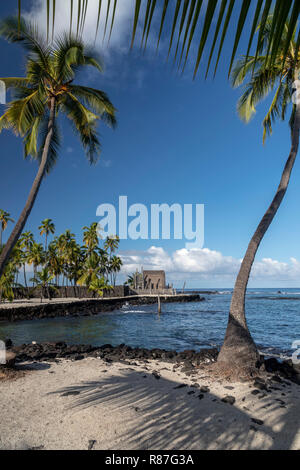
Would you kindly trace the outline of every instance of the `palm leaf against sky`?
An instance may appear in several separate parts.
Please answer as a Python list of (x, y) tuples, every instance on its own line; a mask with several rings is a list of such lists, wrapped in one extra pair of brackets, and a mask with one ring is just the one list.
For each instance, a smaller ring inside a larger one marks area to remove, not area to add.
[[(266, 97), (274, 89), (274, 95), (271, 104), (263, 121), (263, 141), (265, 141), (266, 135), (272, 133), (272, 123), (278, 118), (285, 119), (287, 108), (291, 101), (293, 90), (293, 85), (295, 78), (295, 70), (299, 70), (300, 60), (296, 53), (295, 30), (292, 34), (286, 54), (285, 64), (283, 66), (282, 59), (285, 53), (285, 43), (288, 32), (288, 24), (284, 25), (282, 38), (278, 45), (278, 51), (277, 55), (272, 63), (267, 59), (267, 54), (269, 47), (272, 24), (272, 16), (269, 16), (265, 26), (261, 33), (261, 47), (256, 58), (253, 56), (245, 56), (236, 61), (231, 74), (231, 79), (233, 87), (240, 87), (247, 78), (249, 80), (244, 87), (244, 91), (238, 102), (237, 109), (240, 117), (247, 123), (256, 111), (256, 105)], [(293, 123), (293, 112), (290, 122), (291, 128)]]
[[(179, 58), (180, 65), (184, 69), (193, 41), (198, 48), (194, 69), (194, 77), (198, 70), (203, 53), (206, 47), (209, 53), (206, 74), (210, 68), (214, 52), (217, 52), (214, 67), (215, 72), (222, 52), (225, 38), (229, 33), (233, 34), (232, 52), (229, 58), (229, 74), (233, 65), (242, 33), (247, 30), (248, 37), (247, 56), (252, 46), (257, 25), (261, 24), (262, 30), (270, 12), (274, 11), (271, 28), (271, 46), (267, 54), (271, 64), (276, 59), (279, 46), (284, 36), (283, 49), (283, 57), (287, 54), (290, 40), (295, 29), (300, 10), (300, 0), (211, 0), (206, 1), (201, 0), (140, 0), (135, 0), (135, 7), (132, 13), (132, 34), (131, 45), (133, 45), (136, 38), (138, 24), (141, 24), (143, 33), (141, 47), (146, 46), (149, 33), (156, 19), (158, 19), (159, 28), (155, 32), (158, 48), (163, 31), (168, 28), (166, 37), (169, 42), (169, 53), (173, 52), (174, 59)], [(98, 33), (100, 17), (104, 15), (105, 22), (104, 35), (111, 35), (118, 6), (118, 0), (111, 0), (107, 2), (107, 7), (103, 9), (103, 1), (99, 0), (98, 15), (95, 21), (95, 35)], [(76, 26), (77, 36), (83, 33), (89, 0), (78, 0), (76, 12), (73, 0), (63, 0), (70, 2), (70, 30), (74, 19)], [(56, 0), (44, 0), (47, 5), (47, 25), (48, 37), (52, 28), (51, 36), (53, 39), (55, 24), (55, 12)], [(255, 57), (257, 57), (261, 38), (258, 34)], [(19, 18), (21, 18), (22, 1), (18, 0)], [(296, 42), (298, 50), (300, 42), (300, 35), (298, 31)], [(232, 21), (235, 11), (237, 15), (237, 22)], [(208, 39), (209, 33), (212, 33), (212, 40), (210, 44)], [(283, 32), (286, 23), (287, 33)], [(248, 33), (248, 24), (252, 26)], [(253, 10), (250, 5), (254, 5)]]

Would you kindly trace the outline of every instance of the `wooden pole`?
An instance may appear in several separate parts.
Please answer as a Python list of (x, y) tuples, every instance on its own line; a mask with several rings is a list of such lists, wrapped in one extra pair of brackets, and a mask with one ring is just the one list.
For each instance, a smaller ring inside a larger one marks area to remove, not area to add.
[(160, 315), (161, 311), (161, 302), (159, 294), (158, 296), (158, 312)]

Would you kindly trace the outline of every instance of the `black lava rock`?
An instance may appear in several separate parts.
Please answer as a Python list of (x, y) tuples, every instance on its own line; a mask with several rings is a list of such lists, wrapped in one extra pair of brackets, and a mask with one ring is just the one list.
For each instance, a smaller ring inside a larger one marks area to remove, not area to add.
[(234, 404), (236, 400), (235, 397), (228, 395), (221, 399), (222, 402), (227, 403), (231, 405), (233, 405)]
[(258, 425), (263, 425), (264, 423), (264, 421), (256, 418), (251, 418), (251, 421)]

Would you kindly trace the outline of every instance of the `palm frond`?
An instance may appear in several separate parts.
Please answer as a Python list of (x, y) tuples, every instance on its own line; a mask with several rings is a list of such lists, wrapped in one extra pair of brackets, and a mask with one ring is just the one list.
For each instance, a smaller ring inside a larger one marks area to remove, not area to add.
[[(170, 40), (168, 54), (168, 58), (169, 56), (171, 51), (173, 40), (174, 35), (177, 23), (178, 16), (181, 4), (181, 0), (177, 0), (176, 6), (175, 8), (173, 20), (172, 24), (172, 28)], [(143, 32), (143, 36), (144, 38), (144, 34)], [(144, 30), (145, 32), (145, 27)], [(146, 22), (145, 23), (146, 25)]]
[(230, 0), (224, 22), (223, 29), (219, 45), (218, 54), (217, 52), (217, 57), (214, 70), (214, 75), (215, 77), (216, 73), (224, 43), (232, 13), (235, 1), (236, 0)]
[(275, 93), (275, 94), (268, 111), (263, 121), (263, 143), (265, 143), (266, 138), (267, 134), (270, 135), (272, 134), (272, 122), (274, 122), (276, 118), (280, 115), (280, 106), (278, 106), (283, 86), (282, 82), (280, 81), (279, 85)]
[(247, 75), (252, 73), (255, 67), (263, 66), (265, 62), (265, 56), (260, 56), (256, 58), (253, 56), (242, 56), (240, 59), (236, 60), (231, 72), (231, 85), (235, 88), (240, 86), (244, 81)]
[(30, 155), (35, 158), (36, 158), (38, 151), (37, 152), (38, 135), (39, 127), (41, 123), (42, 118), (38, 116), (38, 117), (35, 118), (32, 126), (25, 136), (24, 139), (24, 157), (26, 158)]
[(73, 79), (76, 71), (81, 67), (87, 65), (93, 66), (101, 72), (103, 71), (102, 62), (100, 56), (90, 49), (85, 46), (83, 41), (71, 35), (65, 34), (57, 38), (55, 45), (56, 45), (54, 54), (55, 60), (55, 73), (57, 80), (64, 80), (64, 81)]
[[(185, 47), (186, 42), (191, 24), (195, 8), (196, 4), (196, 0), (191, 0), (190, 5), (189, 11), (186, 23), (184, 36), (181, 48), (181, 52), (179, 62), (178, 68), (180, 68), (181, 63)], [(200, 0), (201, 4), (203, 2)], [(193, 32), (190, 33), (193, 35)], [(199, 7), (199, 3), (198, 1), (198, 5)]]
[(24, 48), (36, 58), (37, 57), (46, 69), (49, 65), (48, 59), (51, 49), (47, 44), (43, 37), (39, 34), (36, 26), (31, 23), (26, 22), (22, 17), (20, 20), (20, 24), (18, 24), (18, 19), (14, 17), (8, 17), (8, 18), (0, 22), (0, 35), (5, 38), (8, 42), (15, 43), (21, 43)]
[[(215, 9), (217, 5), (217, 1), (213, 0), (213, 1), (209, 2), (207, 7), (202, 34), (199, 45), (196, 63), (194, 71), (194, 78), (195, 78), (200, 62), (203, 52), (207, 39), (210, 27), (213, 17)], [(185, 63), (187, 60), (189, 50), (189, 48), (188, 47)], [(190, 40), (191, 41), (192, 37)]]
[(11, 88), (25, 87), (29, 85), (30, 84), (30, 80), (26, 77), (22, 78), (24, 77), (2, 77), (1, 76), (0, 81), (4, 82), (6, 89), (7, 90)]
[[(235, 1), (237, 0), (222, 0), (220, 8), (214, 8), (214, 1), (210, 0), (207, 3), (207, 12), (209, 23), (202, 25), (200, 15), (195, 22), (195, 27), (200, 25), (200, 39), (198, 45), (198, 55), (195, 63), (194, 76), (197, 72), (201, 56), (206, 46), (206, 37), (210, 31), (215, 18), (217, 25), (213, 41), (210, 47), (207, 74), (211, 64), (211, 60), (216, 44), (217, 37), (221, 32), (221, 38), (218, 51), (214, 74), (216, 73), (222, 52), (225, 39), (229, 30), (229, 22), (234, 16), (235, 24), (235, 32), (233, 36), (233, 47), (230, 60), (229, 71), (231, 70), (240, 41), (242, 33), (246, 31), (246, 25), (250, 24), (246, 56), (250, 53), (253, 42), (254, 32), (259, 22), (263, 27), (273, 6), (274, 14), (270, 32), (271, 40), (270, 48), (267, 55), (272, 66), (279, 50), (283, 46), (284, 53), (283, 62), (288, 49), (289, 38), (293, 34), (300, 11), (300, 0), (257, 0), (253, 12), (253, 18), (248, 20), (251, 0)], [(145, 40), (145, 47), (155, 13), (156, 11), (160, 19), (157, 31), (157, 44), (159, 44), (164, 24), (170, 25), (170, 36), (168, 57), (170, 54), (178, 22), (179, 26), (177, 33), (177, 45), (174, 55), (174, 61), (176, 59), (182, 35), (188, 37), (190, 24), (186, 19), (187, 14), (196, 0), (179, 0), (170, 2), (166, 0), (159, 2), (155, 0), (135, 0), (135, 6), (132, 13), (133, 21), (131, 40), (131, 47), (133, 46), (136, 36), (138, 23), (141, 22), (142, 30), (142, 45)], [(83, 31), (88, 4), (88, 0), (78, 0), (77, 13), (77, 36)], [(117, 0), (108, 0), (105, 22), (105, 33), (108, 26), (108, 20), (111, 13), (110, 36), (114, 24), (117, 7)], [(18, 10), (17, 29), (22, 31), (21, 1), (18, 0)], [(261, 55), (261, 36), (257, 38), (255, 57)], [(98, 0), (99, 4), (96, 28), (96, 37), (98, 32), (102, 2)], [(48, 15), (47, 21), (48, 27), (50, 22), (49, 15), (51, 0), (46, 0)], [(166, 22), (166, 9), (171, 10), (172, 21)], [(283, 40), (283, 26), (286, 21), (288, 26), (288, 33)], [(142, 5), (145, 5), (145, 15), (141, 20), (140, 15)], [(73, 0), (71, 0), (71, 24), (73, 16)], [(54, 16), (55, 8), (55, 0), (52, 0), (52, 11)], [(296, 43), (300, 45), (300, 32), (298, 31)], [(223, 26), (221, 25), (227, 6), (227, 9)], [(190, 52), (190, 45), (188, 45), (186, 59)], [(52, 24), (54, 30), (55, 19), (53, 15)], [(236, 6), (236, 15), (232, 14)], [(212, 18), (209, 18), (213, 9)], [(194, 38), (193, 32), (190, 39)], [(255, 0), (251, 1), (255, 4)]]
[(256, 111), (255, 106), (262, 100), (266, 97), (274, 86), (277, 80), (278, 75), (276, 74), (276, 70), (272, 69), (267, 69), (263, 67), (253, 75), (252, 75), (250, 80), (245, 87), (245, 90), (243, 94), (240, 98), (238, 102), (237, 108), (240, 118), (246, 122), (248, 122)]
[(29, 131), (33, 124), (34, 120), (37, 115), (41, 115), (44, 111), (44, 104), (40, 100), (37, 90), (32, 91), (31, 93), (23, 99), (15, 100), (7, 104), (8, 108), (6, 112), (6, 118), (11, 122), (14, 129), (17, 134), (23, 136)]
[(72, 93), (68, 92), (63, 102), (63, 106), (67, 109), (68, 117), (74, 119), (79, 125), (83, 126), (88, 126), (95, 123), (99, 118), (99, 116), (91, 111), (82, 104)]
[(70, 85), (69, 88), (72, 94), (86, 105), (90, 107), (95, 113), (100, 115), (101, 119), (108, 123), (113, 127), (116, 127), (115, 109), (108, 97), (103, 91), (88, 87), (74, 85)]
[(116, 9), (117, 5), (117, 1), (119, 0), (114, 0), (114, 3), (112, 17), (110, 31), (109, 36), (109, 40), (110, 40), (113, 28), (115, 17)]
[(209, 70), (212, 58), (219, 33), (221, 25), (225, 11), (227, 0), (222, 0), (222, 4), (221, 5), (217, 23), (215, 32), (211, 48), (210, 52), (207, 66), (206, 73), (205, 77), (207, 77)]
[(61, 105), (70, 120), (75, 132), (79, 137), (84, 148), (88, 159), (91, 164), (97, 163), (101, 148), (96, 129), (96, 121), (98, 120), (98, 116), (93, 113), (86, 108), (80, 102), (74, 95), (69, 93), (64, 99)]
[(101, 12), (102, 0), (99, 0), (98, 10), (97, 21), (96, 29), (95, 38), (95, 42), (97, 37), (99, 26)]

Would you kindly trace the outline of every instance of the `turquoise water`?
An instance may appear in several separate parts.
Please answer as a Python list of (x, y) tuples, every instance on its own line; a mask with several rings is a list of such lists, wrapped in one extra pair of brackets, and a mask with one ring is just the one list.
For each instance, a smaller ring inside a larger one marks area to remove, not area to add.
[[(28, 343), (34, 341), (64, 341), (75, 344), (81, 343), (96, 345), (107, 343), (114, 345), (122, 343), (135, 347), (160, 348), (180, 350), (216, 346), (220, 346), (225, 332), (232, 290), (224, 289), (215, 294), (205, 295), (205, 301), (201, 302), (162, 304), (162, 314), (157, 316), (157, 305), (134, 306), (124, 305), (122, 309), (89, 317), (59, 318), (14, 322), (16, 323), (0, 322), (0, 339), (11, 338), (15, 344)], [(267, 353), (276, 354), (291, 355), (293, 341), (300, 340), (300, 288), (298, 289), (282, 289), (279, 294), (277, 289), (250, 289), (247, 294), (246, 307), (248, 323), (252, 334), (260, 349)]]

